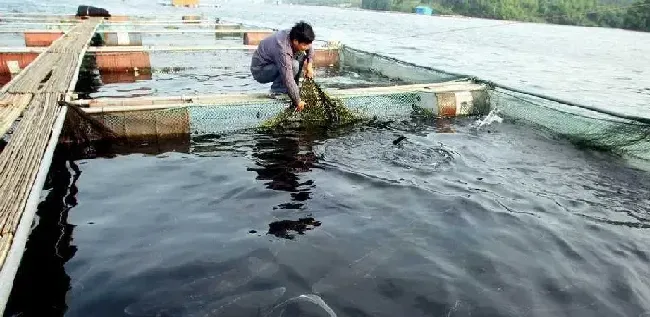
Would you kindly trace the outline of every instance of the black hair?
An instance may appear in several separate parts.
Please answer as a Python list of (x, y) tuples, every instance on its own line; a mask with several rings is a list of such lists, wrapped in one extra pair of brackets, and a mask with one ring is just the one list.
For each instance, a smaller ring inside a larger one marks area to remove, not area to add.
[(296, 40), (300, 43), (306, 44), (310, 44), (314, 41), (315, 37), (314, 31), (310, 25), (304, 21), (299, 21), (295, 26), (294, 25), (290, 31), (289, 37), (291, 41)]

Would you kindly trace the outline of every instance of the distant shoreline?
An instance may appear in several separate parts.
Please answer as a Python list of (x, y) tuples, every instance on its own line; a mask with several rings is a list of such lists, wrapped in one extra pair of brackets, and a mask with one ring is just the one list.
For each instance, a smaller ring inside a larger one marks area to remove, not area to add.
[[(490, 20), (514, 23), (528, 23), (554, 25), (609, 28), (640, 32), (650, 32), (650, 26), (643, 21), (650, 20), (650, 0), (637, 0), (636, 5), (618, 7), (614, 6), (609, 7), (597, 6), (591, 11), (584, 12), (566, 11), (546, 13), (542, 14), (536, 11), (530, 12), (520, 17), (500, 18), (503, 13), (496, 11), (491, 16), (482, 11), (475, 15), (452, 12), (451, 8), (441, 8), (433, 7), (434, 12), (443, 12), (430, 17), (441, 17)], [(393, 5), (390, 9), (372, 8), (365, 7), (370, 2), (383, 1), (385, 0), (362, 0), (362, 4), (350, 3), (342, 4), (294, 3), (299, 5), (329, 7), (345, 9), (407, 14), (418, 14), (408, 11), (412, 9), (410, 4), (399, 7)]]

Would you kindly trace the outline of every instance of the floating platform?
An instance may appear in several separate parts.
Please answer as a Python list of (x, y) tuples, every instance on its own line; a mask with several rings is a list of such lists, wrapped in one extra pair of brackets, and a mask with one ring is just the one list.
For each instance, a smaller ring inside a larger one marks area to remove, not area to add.
[[(221, 45), (219, 46), (124, 46), (102, 47), (89, 47), (86, 53), (95, 57), (98, 69), (101, 71), (112, 72), (124, 72), (137, 70), (141, 71), (152, 68), (150, 58), (150, 52), (198, 52), (205, 51), (209, 52), (222, 51), (238, 51), (251, 53), (258, 47), (254, 45)], [(0, 75), (5, 74), (15, 74), (26, 67), (39, 56), (46, 48), (0, 48)], [(314, 67), (333, 67), (337, 65), (339, 61), (338, 48), (323, 48), (315, 48)]]
[[(179, 35), (188, 36), (197, 35), (212, 36), (216, 39), (235, 37), (242, 39), (241, 43), (245, 45), (258, 45), (261, 40), (271, 35), (273, 31), (258, 29), (248, 29), (240, 27), (209, 29), (183, 29), (179, 28), (173, 29), (137, 29), (115, 28), (98, 29), (96, 41), (99, 43), (93, 46), (143, 45), (143, 38), (154, 38), (153, 40), (159, 44), (159, 36), (170, 36)], [(24, 41), (25, 47), (47, 47), (55, 40), (62, 36), (66, 32), (62, 30), (43, 29), (18, 31), (14, 30), (0, 30), (0, 34), (8, 35), (12, 36), (22, 34)]]
[[(151, 140), (180, 137), (187, 137), (191, 134), (218, 134), (259, 127), (266, 121), (280, 114), (289, 106), (288, 100), (278, 100), (269, 98), (267, 94), (236, 94), (172, 96), (168, 97), (144, 98), (80, 100), (72, 103), (84, 107), (85, 112), (91, 114), (112, 130), (120, 137), (133, 140)], [(432, 117), (451, 117), (484, 114), (490, 111), (489, 96), (484, 85), (472, 83), (471, 81), (441, 83), (333, 90), (329, 91), (330, 95), (340, 100), (361, 119), (372, 119), (389, 120), (408, 117), (420, 108)]]

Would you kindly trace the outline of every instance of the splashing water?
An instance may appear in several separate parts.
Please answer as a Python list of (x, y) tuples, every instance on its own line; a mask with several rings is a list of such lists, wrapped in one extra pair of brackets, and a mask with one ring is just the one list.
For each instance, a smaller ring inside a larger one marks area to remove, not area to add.
[(313, 294), (303, 294), (298, 296), (291, 298), (274, 307), (266, 316), (273, 317), (292, 316), (295, 312), (291, 310), (291, 313), (285, 314), (288, 307), (293, 308), (295, 310), (299, 310), (300, 315), (304, 315), (302, 311), (305, 307), (290, 307), (291, 304), (295, 304), (297, 305), (301, 302), (307, 302), (316, 305), (321, 312), (325, 312), (330, 317), (337, 317), (337, 315), (334, 311), (320, 296)]
[(497, 123), (501, 123), (503, 122), (503, 118), (502, 118), (498, 115), (498, 111), (496, 109), (492, 109), (488, 114), (488, 115), (481, 119), (476, 120), (476, 121), (473, 125), (474, 128), (479, 129), (485, 126), (491, 125), (492, 124), (496, 122)]

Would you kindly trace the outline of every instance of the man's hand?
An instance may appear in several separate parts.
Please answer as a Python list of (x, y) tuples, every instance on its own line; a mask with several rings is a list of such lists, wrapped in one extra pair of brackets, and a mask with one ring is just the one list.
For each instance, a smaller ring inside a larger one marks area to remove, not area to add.
[(303, 110), (305, 106), (305, 102), (304, 101), (300, 101), (296, 108), (296, 112), (297, 111), (299, 112)]
[(305, 73), (305, 77), (309, 79), (313, 79), (314, 75), (314, 73), (313, 66), (311, 62), (306, 62)]

